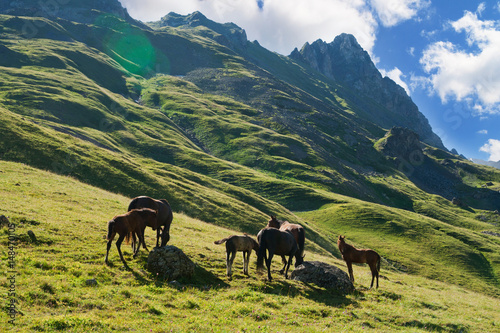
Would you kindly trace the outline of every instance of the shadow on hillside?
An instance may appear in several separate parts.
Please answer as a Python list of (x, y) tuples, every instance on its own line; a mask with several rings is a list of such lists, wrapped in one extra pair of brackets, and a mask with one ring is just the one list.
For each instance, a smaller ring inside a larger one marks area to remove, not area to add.
[[(344, 307), (348, 305), (353, 305), (355, 306), (359, 303), (352, 297), (349, 298), (339, 293), (332, 289), (321, 288), (311, 283), (300, 282), (305, 288), (290, 283), (286, 280), (279, 281), (273, 280), (273, 283), (267, 283), (263, 291), (268, 294), (273, 294), (275, 295), (292, 297), (300, 295), (309, 299), (317, 303), (321, 303), (327, 306), (334, 307)], [(360, 291), (353, 292), (357, 295), (364, 294)]]

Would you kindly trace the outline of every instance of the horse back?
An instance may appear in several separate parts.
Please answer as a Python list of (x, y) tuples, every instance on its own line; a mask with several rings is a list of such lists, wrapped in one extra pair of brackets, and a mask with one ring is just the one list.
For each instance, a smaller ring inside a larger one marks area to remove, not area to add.
[(129, 205), (128, 210), (129, 211), (133, 210), (131, 209), (149, 208), (154, 210), (157, 211), (159, 210), (158, 204), (155, 199), (151, 198), (147, 196), (140, 196), (133, 199), (132, 200)]
[(343, 254), (344, 260), (348, 260), (354, 263), (365, 263), (376, 262), (380, 256), (379, 257), (378, 253), (373, 250), (369, 249), (357, 249), (353, 246), (349, 246)]

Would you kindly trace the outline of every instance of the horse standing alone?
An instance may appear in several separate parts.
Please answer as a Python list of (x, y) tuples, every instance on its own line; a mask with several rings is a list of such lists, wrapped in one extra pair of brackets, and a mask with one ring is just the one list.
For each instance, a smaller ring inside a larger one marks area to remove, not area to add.
[(379, 254), (373, 250), (369, 249), (357, 249), (353, 246), (345, 243), (345, 236), (343, 237), (339, 235), (337, 243), (338, 247), (347, 266), (349, 273), (350, 279), (354, 284), (354, 279), (352, 267), (352, 263), (366, 263), (369, 265), (372, 275), (372, 279), (370, 289), (373, 287), (374, 280), (376, 276), (376, 288), (380, 287), (379, 286), (379, 280), (380, 264), (381, 258)]
[(249, 261), (252, 249), (257, 253), (259, 245), (253, 238), (247, 235), (240, 236), (236, 235), (233, 235), (228, 237), (214, 242), (214, 244), (219, 244), (226, 243), (226, 254), (227, 276), (230, 277), (232, 276), (232, 265), (234, 261), (235, 257), (237, 251), (243, 251), (243, 258), (244, 262), (243, 271), (245, 275), (249, 275), (248, 271)]
[[(284, 231), (274, 228), (264, 228), (259, 233), (257, 237), (258, 238), (259, 246), (257, 262), (257, 268), (262, 270), (264, 258), (266, 263), (268, 274), (268, 280), (272, 281), (271, 273), (270, 271), (273, 254), (282, 255), (284, 265), (282, 271), (284, 272), (285, 278), (288, 278), (288, 272), (293, 256), (296, 256), (296, 266), (302, 264), (303, 258), (298, 255), (299, 251), (297, 243), (294, 237), (290, 231)], [(285, 256), (290, 256), (287, 262)]]
[[(149, 208), (157, 211), (157, 222), (154, 226), (148, 225), (155, 230), (156, 228), (157, 234), (156, 247), (160, 246), (159, 245), (159, 240), (161, 236), (161, 246), (165, 246), (168, 242), (170, 238), (169, 232), (170, 228), (173, 218), (173, 214), (170, 206), (167, 200), (163, 199), (155, 199), (145, 196), (140, 196), (133, 199), (132, 200), (129, 205), (128, 210), (143, 208)], [(163, 225), (163, 231), (161, 228)]]
[(116, 244), (119, 255), (123, 263), (127, 266), (127, 264), (124, 259), (121, 250), (121, 244), (126, 237), (127, 244), (133, 234), (137, 234), (139, 239), (139, 245), (132, 256), (135, 258), (140, 248), (141, 242), (145, 250), (148, 251), (148, 250), (144, 241), (144, 231), (147, 225), (156, 223), (157, 216), (156, 211), (148, 208), (144, 208), (142, 209), (134, 209), (124, 214), (113, 217), (113, 219), (108, 222), (107, 245), (107, 250), (105, 259), (105, 263), (108, 264), (108, 257), (111, 244), (116, 234), (118, 233), (119, 237)]

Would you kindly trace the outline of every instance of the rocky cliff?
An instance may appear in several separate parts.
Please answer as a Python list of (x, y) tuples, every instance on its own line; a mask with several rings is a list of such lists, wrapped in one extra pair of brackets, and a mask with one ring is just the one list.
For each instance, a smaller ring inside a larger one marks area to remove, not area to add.
[(438, 148), (444, 148), (440, 138), (433, 133), (428, 121), (404, 90), (392, 80), (387, 77), (383, 77), (375, 66), (367, 52), (359, 45), (354, 36), (347, 34), (340, 34), (330, 44), (318, 39), (313, 44), (306, 43), (300, 51), (296, 48), (289, 57), (301, 63), (306, 64), (315, 70), (332, 79), (342, 83), (370, 98), (389, 112), (391, 116), (383, 113), (371, 112), (371, 120), (387, 128), (394, 126), (408, 127), (415, 131), (420, 137), (422, 141)]

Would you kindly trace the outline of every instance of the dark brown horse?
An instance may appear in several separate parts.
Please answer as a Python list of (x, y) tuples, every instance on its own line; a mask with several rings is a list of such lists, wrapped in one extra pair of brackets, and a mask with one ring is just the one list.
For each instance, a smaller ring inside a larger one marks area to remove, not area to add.
[[(294, 237), (297, 243), (298, 247), (298, 251), (297, 255), (303, 258), (304, 256), (305, 235), (305, 231), (302, 225), (289, 223), (288, 221), (283, 221), (279, 220), (274, 216), (270, 215), (271, 219), (268, 222), (267, 228), (276, 228), (282, 231), (290, 231)], [(281, 257), (284, 263), (286, 261), (284, 256)], [(296, 267), (298, 266), (297, 261), (294, 266)]]
[(219, 244), (226, 243), (226, 254), (227, 274), (228, 278), (232, 276), (232, 265), (234, 261), (235, 257), (237, 251), (243, 251), (243, 258), (244, 262), (243, 271), (245, 275), (249, 275), (248, 271), (249, 261), (252, 249), (257, 253), (259, 245), (253, 238), (247, 235), (240, 236), (236, 235), (233, 235), (228, 237), (214, 242), (214, 244)]
[(129, 205), (128, 210), (129, 211), (133, 209), (144, 208), (149, 208), (157, 211), (157, 223), (153, 225), (148, 225), (157, 231), (156, 247), (160, 246), (159, 245), (159, 240), (161, 236), (161, 246), (165, 246), (168, 242), (170, 238), (170, 233), (169, 235), (170, 228), (173, 218), (173, 214), (170, 206), (166, 199), (162, 199), (158, 200), (145, 196), (140, 196), (133, 199), (132, 200)]
[[(272, 282), (271, 272), (270, 272), (272, 257), (273, 259), (274, 254), (283, 256), (284, 260), (284, 265), (282, 271), (284, 272), (285, 278), (288, 278), (288, 271), (294, 255), (296, 258), (296, 266), (302, 264), (303, 258), (298, 255), (298, 247), (294, 237), (290, 231), (284, 231), (274, 228), (263, 228), (258, 234), (257, 238), (259, 243), (259, 247), (257, 261), (257, 268), (262, 270), (264, 258), (265, 259), (268, 273), (268, 280)], [(285, 256), (290, 256), (287, 262)]]
[(126, 237), (127, 244), (134, 233), (139, 237), (139, 244), (133, 254), (134, 259), (140, 248), (141, 243), (148, 252), (148, 250), (144, 241), (144, 231), (147, 225), (156, 223), (157, 216), (156, 211), (148, 208), (142, 209), (135, 209), (128, 212), (126, 214), (118, 215), (108, 222), (107, 246), (107, 250), (105, 259), (105, 263), (108, 264), (108, 256), (112, 241), (118, 232), (119, 237), (116, 244), (119, 255), (123, 263), (127, 266), (121, 251), (121, 244)]
[(369, 265), (372, 275), (372, 279), (370, 288), (372, 288), (376, 276), (376, 287), (379, 288), (379, 280), (380, 264), (381, 258), (379, 254), (373, 250), (369, 249), (357, 249), (353, 246), (345, 243), (345, 235), (343, 238), (340, 234), (337, 243), (338, 247), (347, 266), (349, 273), (350, 279), (354, 284), (354, 279), (352, 267), (352, 263), (366, 263)]

